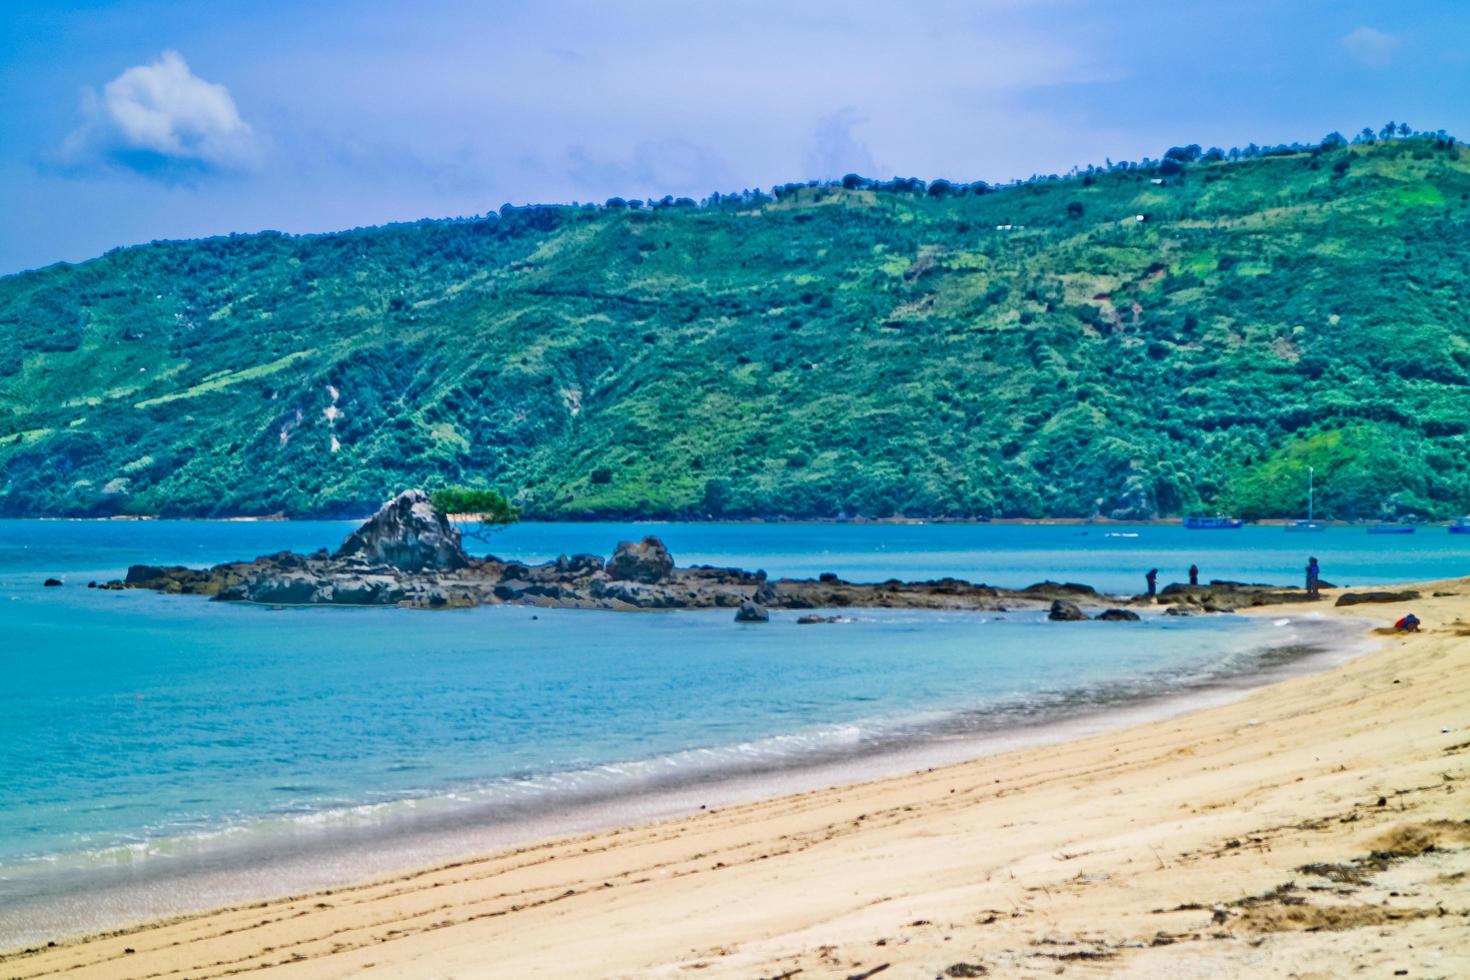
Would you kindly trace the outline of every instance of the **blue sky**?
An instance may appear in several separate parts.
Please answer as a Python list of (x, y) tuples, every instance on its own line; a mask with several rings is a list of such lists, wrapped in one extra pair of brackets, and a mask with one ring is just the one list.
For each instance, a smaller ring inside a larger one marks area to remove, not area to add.
[(1283, 0), (1160, 3), (1125, 0), (975, 0), (871, 4), (809, 0), (732, 2), (418, 0), (414, 2), (75, 0), (65, 3), (6, 0), (0, 7), (0, 273), (94, 256), (119, 244), (267, 229), (321, 231), (402, 220), (483, 213), (502, 205), (674, 194), (693, 196), (844, 173), (999, 181), (1094, 162), (1158, 155), (1171, 144), (1238, 145), (1306, 140), (1393, 119), (1470, 138), (1470, 3)]

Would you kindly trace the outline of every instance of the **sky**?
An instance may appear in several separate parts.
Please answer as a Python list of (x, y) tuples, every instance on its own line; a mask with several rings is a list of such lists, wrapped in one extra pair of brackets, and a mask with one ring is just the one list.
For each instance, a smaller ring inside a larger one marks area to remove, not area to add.
[(1237, 146), (1311, 140), (1393, 120), (1470, 138), (1470, 2), (1434, 0), (1208, 0), (910, 0), (902, 4), (817, 0), (534, 0), (311, 0), (69, 0), (5, 0), (0, 5), (0, 274), (95, 256), (114, 247), (155, 240), (258, 231), (316, 232), (432, 217), (470, 216), (511, 205), (708, 194), (846, 174), (999, 181), (1113, 160), (1158, 157), (1171, 144)]

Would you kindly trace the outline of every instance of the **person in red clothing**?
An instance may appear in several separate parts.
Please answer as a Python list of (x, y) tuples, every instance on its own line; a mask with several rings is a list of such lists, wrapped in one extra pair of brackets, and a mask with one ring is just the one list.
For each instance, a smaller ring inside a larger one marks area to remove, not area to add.
[(1420, 621), (1413, 613), (1409, 613), (1395, 623), (1394, 628), (1395, 632), (1420, 632)]

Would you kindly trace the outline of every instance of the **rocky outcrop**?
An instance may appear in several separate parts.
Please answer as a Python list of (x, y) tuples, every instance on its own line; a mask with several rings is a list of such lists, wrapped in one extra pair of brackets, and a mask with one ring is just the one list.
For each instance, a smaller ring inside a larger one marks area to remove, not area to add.
[(1337, 597), (1335, 605), (1340, 607), (1371, 603), (1392, 603), (1412, 601), (1421, 598), (1421, 594), (1415, 590), (1396, 591), (1348, 592)]
[(1206, 585), (1170, 584), (1161, 589), (1156, 601), (1160, 604), (1190, 606), (1192, 611), (1225, 612), (1256, 606), (1319, 601), (1314, 599), (1304, 590), (1267, 585), (1215, 580)]
[(1088, 597), (1097, 595), (1096, 589), (1086, 585), (1075, 583), (1059, 583), (1048, 580), (1033, 584), (1020, 591), (1027, 594), (1051, 597), (1062, 596), (1071, 596)]
[(372, 565), (384, 565), (410, 572), (462, 569), (470, 564), (461, 544), (460, 533), (445, 516), (435, 511), (427, 494), (421, 490), (405, 490), (386, 504), (362, 526), (350, 535), (334, 555), (338, 559), (358, 558)]
[(750, 599), (742, 600), (734, 618), (736, 622), (747, 623), (764, 623), (769, 621), (769, 612), (765, 607)]
[(1105, 610), (1093, 618), (1102, 621), (1139, 621), (1141, 618), (1139, 614), (1130, 610), (1113, 608)]
[[(1103, 597), (1085, 584), (1042, 582), (1022, 590), (1005, 590), (952, 578), (918, 582), (852, 583), (826, 572), (818, 579), (770, 579), (764, 572), (706, 566), (678, 567), (658, 537), (620, 544), (609, 561), (590, 554), (566, 556), (538, 565), (465, 555), (454, 527), (433, 511), (422, 491), (408, 491), (389, 502), (332, 554), (324, 549), (308, 555), (283, 552), (205, 569), (134, 565), (123, 580), (100, 584), (101, 589), (145, 588), (163, 592), (278, 605), (355, 605), (439, 609), (488, 604), (616, 610), (736, 608), (741, 622), (766, 622), (775, 609), (809, 612), (801, 622), (833, 622), (823, 611), (856, 607), (1004, 612), (1009, 608), (1044, 609), (1053, 620), (1080, 621), (1120, 601)], [(1210, 586), (1169, 586), (1159, 600), (1183, 612), (1223, 610), (1271, 602), (1308, 601), (1304, 591), (1213, 582)], [(1136, 614), (1113, 608), (1098, 618), (1123, 620)], [(1148, 604), (1154, 600), (1138, 596), (1130, 602)]]
[(1052, 602), (1048, 615), (1048, 619), (1054, 621), (1083, 621), (1089, 618), (1076, 603), (1067, 600), (1057, 599)]
[(674, 561), (661, 540), (654, 536), (647, 536), (640, 543), (622, 542), (617, 545), (611, 560), (607, 563), (606, 570), (610, 578), (616, 581), (626, 581), (653, 584), (665, 581), (673, 573)]

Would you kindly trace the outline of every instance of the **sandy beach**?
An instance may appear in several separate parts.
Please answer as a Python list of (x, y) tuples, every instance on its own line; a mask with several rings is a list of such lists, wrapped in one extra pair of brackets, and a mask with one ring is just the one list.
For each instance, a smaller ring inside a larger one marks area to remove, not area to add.
[(1321, 610), (1389, 623), (1411, 609), (1425, 622), (1421, 635), (1383, 635), (1382, 648), (1330, 671), (1261, 688), (1230, 704), (1102, 735), (885, 779), (702, 812), (657, 824), (552, 840), (356, 886), (196, 915), (0, 957), (0, 975), (11, 977), (212, 977), (268, 970), (283, 976), (496, 977), (797, 977), (1140, 976), (1470, 976), (1470, 810), (1462, 788), (1470, 763), (1470, 578), (1420, 585), (1421, 601)]

